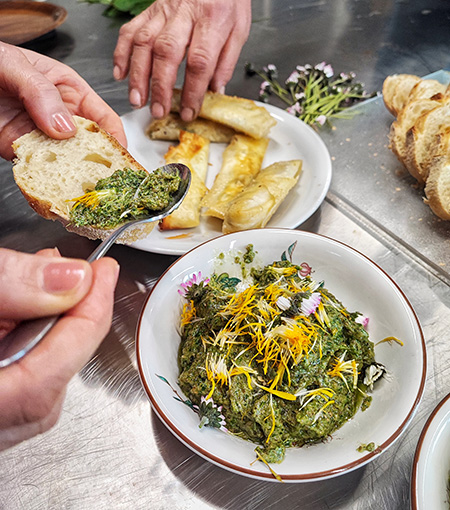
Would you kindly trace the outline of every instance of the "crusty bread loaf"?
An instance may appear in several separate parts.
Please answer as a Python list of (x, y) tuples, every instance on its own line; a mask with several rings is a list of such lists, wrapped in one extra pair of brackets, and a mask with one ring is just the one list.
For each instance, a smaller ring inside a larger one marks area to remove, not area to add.
[(425, 188), (426, 201), (435, 214), (441, 218), (446, 220), (450, 220), (450, 127), (446, 127), (437, 137), (433, 150), (433, 156), (430, 163), (428, 176)]
[[(117, 170), (126, 167), (137, 170), (145, 170), (114, 138), (92, 121), (75, 116), (74, 120), (77, 126), (76, 136), (63, 140), (54, 140), (37, 129), (19, 138), (12, 144), (16, 157), (13, 164), (13, 170), (15, 181), (32, 208), (44, 218), (61, 221), (66, 229), (92, 239), (105, 239), (112, 231), (90, 227), (76, 227), (70, 223), (69, 213), (73, 204), (71, 200), (82, 195), (88, 190), (93, 188), (99, 179), (108, 177)], [(127, 229), (118, 239), (119, 243), (128, 244), (146, 236), (154, 228), (154, 222)]]
[(395, 75), (386, 78), (383, 88), (384, 101), (389, 111), (398, 117), (392, 124), (389, 135), (390, 147), (399, 160), (403, 163), (410, 173), (421, 185), (425, 185), (426, 202), (434, 213), (443, 219), (450, 220), (450, 85), (445, 85), (435, 80), (416, 80), (410, 75)]

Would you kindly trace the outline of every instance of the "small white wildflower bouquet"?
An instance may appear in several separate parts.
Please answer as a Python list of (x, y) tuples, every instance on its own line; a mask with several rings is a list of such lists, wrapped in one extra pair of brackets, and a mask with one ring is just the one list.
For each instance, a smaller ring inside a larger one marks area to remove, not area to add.
[(286, 111), (296, 116), (309, 125), (323, 125), (328, 122), (330, 118), (347, 118), (351, 116), (343, 111), (358, 102), (376, 95), (376, 93), (369, 94), (365, 91), (363, 83), (355, 82), (355, 73), (342, 73), (335, 75), (333, 68), (328, 64), (323, 62), (314, 66), (308, 64), (304, 66), (297, 66), (285, 81), (283, 86), (278, 80), (278, 70), (275, 65), (271, 64), (258, 71), (252, 64), (246, 63), (245, 68), (248, 76), (259, 75), (263, 80), (260, 87), (259, 100), (268, 103), (270, 95), (274, 94), (287, 104)]

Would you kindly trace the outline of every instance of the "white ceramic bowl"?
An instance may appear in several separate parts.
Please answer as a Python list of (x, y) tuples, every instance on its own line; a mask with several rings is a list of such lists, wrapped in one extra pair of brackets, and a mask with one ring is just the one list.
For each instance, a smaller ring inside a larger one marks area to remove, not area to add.
[[(151, 292), (142, 311), (137, 330), (137, 354), (140, 376), (153, 408), (163, 422), (184, 444), (206, 459), (228, 470), (257, 479), (275, 480), (265, 464), (255, 461), (254, 444), (215, 429), (199, 428), (198, 416), (185, 405), (174, 399), (173, 390), (157, 376), (164, 376), (181, 395), (177, 382), (178, 373), (177, 354), (180, 341), (178, 329), (182, 298), (177, 292), (181, 283), (199, 270), (204, 277), (213, 272), (213, 262), (216, 255), (231, 250), (244, 250), (249, 243), (253, 244), (263, 264), (279, 260), (283, 251), (297, 240), (293, 261), (298, 264), (306, 262), (313, 268), (315, 281), (324, 280), (327, 288), (351, 311), (358, 311), (370, 318), (369, 329), (370, 337), (374, 343), (392, 335), (404, 342), (403, 347), (396, 343), (382, 343), (375, 347), (376, 360), (386, 366), (389, 375), (376, 385), (371, 406), (364, 412), (360, 411), (326, 442), (306, 447), (288, 449), (283, 462), (272, 466), (285, 482), (299, 482), (329, 478), (355, 469), (374, 459), (390, 446), (404, 430), (413, 416), (423, 392), (426, 374), (426, 350), (421, 327), (414, 311), (402, 291), (384, 271), (362, 254), (339, 242), (316, 234), (286, 229), (262, 229), (229, 234), (204, 243), (181, 257), (164, 273)], [(372, 442), (378, 447), (372, 452), (357, 452), (359, 446)]]
[(418, 442), (413, 464), (411, 491), (411, 504), (412, 510), (448, 510), (450, 497), (448, 493), (450, 469), (450, 393), (435, 408), (426, 422)]

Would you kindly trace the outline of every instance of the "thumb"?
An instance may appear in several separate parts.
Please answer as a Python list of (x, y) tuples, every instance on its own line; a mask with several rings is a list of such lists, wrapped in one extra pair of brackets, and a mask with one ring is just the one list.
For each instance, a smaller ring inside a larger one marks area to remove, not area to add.
[(38, 254), (34, 255), (22, 253), (6, 249), (0, 249), (0, 319), (8, 319), (19, 320), (58, 314), (62, 313), (76, 305), (88, 292), (92, 283), (92, 268), (86, 260), (65, 258)]
[(53, 138), (67, 138), (75, 134), (76, 128), (71, 115), (62, 98), (56, 86), (32, 65), (23, 52), (11, 45), (0, 43), (0, 68), (2, 68), (2, 75), (0, 83), (0, 88), (20, 100), (37, 127)]

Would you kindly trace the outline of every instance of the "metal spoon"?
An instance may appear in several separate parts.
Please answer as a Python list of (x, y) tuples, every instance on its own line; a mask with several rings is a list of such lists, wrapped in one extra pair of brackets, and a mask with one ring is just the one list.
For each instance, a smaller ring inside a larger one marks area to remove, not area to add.
[[(20, 359), (35, 346), (41, 341), (57, 321), (60, 315), (27, 320), (23, 321), (0, 341), (0, 368), (5, 367)], [(160, 168), (167, 173), (175, 173), (179, 175), (181, 179), (180, 187), (170, 203), (165, 209), (156, 212), (152, 212), (145, 218), (130, 221), (122, 225), (111, 233), (92, 253), (86, 261), (92, 262), (104, 256), (115, 241), (122, 232), (133, 225), (144, 223), (157, 221), (167, 216), (179, 207), (188, 190), (191, 179), (191, 174), (189, 168), (183, 164), (173, 163)]]

